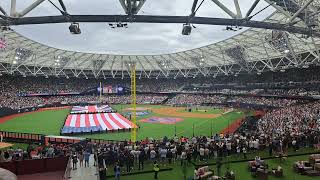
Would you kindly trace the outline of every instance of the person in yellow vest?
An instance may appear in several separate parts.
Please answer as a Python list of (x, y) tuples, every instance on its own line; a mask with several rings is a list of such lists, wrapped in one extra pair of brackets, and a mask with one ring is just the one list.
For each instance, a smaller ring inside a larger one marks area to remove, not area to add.
[(156, 160), (154, 163), (153, 170), (154, 168), (154, 174), (155, 172), (154, 176), (154, 179), (158, 179), (158, 173), (160, 169), (158, 164)]

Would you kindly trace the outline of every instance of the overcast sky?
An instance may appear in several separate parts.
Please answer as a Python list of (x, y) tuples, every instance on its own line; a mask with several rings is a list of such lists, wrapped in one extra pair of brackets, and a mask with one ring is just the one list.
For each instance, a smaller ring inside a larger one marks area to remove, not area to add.
[[(124, 54), (130, 55), (145, 54), (158, 54), (169, 53), (191, 49), (217, 42), (232, 36), (240, 32), (224, 31), (225, 27), (219, 26), (196, 25), (197, 28), (192, 30), (191, 36), (181, 36), (182, 24), (142, 24), (135, 23), (129, 24), (129, 28), (120, 28), (112, 29), (105, 23), (80, 23), (82, 34), (78, 35), (70, 35), (68, 28), (69, 24), (30, 25), (14, 27), (16, 31), (33, 40), (57, 48), (76, 51), (101, 53)], [(70, 14), (111, 14), (115, 15), (125, 14), (118, 0), (63, 0)], [(139, 13), (142, 15), (189, 15), (190, 13), (193, 0), (147, 0)], [(219, 8), (210, 0), (205, 0), (197, 13), (197, 16), (213, 17), (230, 18)], [(26, 16), (52, 15), (61, 15), (47, 0)], [(253, 0), (239, 0), (239, 1), (244, 16), (254, 1)], [(269, 8), (256, 16), (253, 20), (261, 20), (265, 18), (273, 12), (273, 8)], [(20, 11), (25, 7), (35, 0), (17, 0), (17, 10)], [(222, 0), (223, 3), (235, 13), (234, 0)], [(10, 7), (10, 0), (1, 0), (0, 5), (9, 11)], [(261, 0), (254, 13), (269, 5)], [(51, 0), (58, 5), (58, 0)]]

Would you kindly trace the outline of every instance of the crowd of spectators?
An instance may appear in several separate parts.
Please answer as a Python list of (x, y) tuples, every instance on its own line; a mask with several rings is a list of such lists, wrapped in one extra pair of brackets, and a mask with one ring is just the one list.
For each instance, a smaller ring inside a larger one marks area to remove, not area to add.
[(209, 95), (191, 94), (179, 94), (173, 97), (174, 98), (169, 99), (167, 103), (169, 104), (180, 105), (185, 105), (189, 104), (196, 105), (200, 105), (206, 103), (222, 103), (226, 101), (226, 96), (218, 95)]
[(14, 160), (18, 160), (37, 159), (48, 158), (61, 157), (69, 155), (70, 147), (64, 144), (54, 144), (46, 146), (47, 145), (41, 145), (29, 144), (27, 148), (23, 149), (19, 147), (15, 148), (9, 147), (10, 148), (4, 150), (0, 150), (0, 162), (2, 162)]
[[(0, 107), (7, 107), (13, 109), (20, 109), (34, 107), (42, 107), (46, 105), (73, 104), (101, 103), (108, 104), (131, 104), (131, 95), (104, 95), (100, 98), (101, 97), (93, 95), (79, 96), (59, 96), (37, 97), (21, 97), (14, 95), (4, 95), (0, 96)], [(168, 98), (166, 95), (140, 95), (138, 94), (136, 98), (137, 104), (161, 104), (164, 100)]]
[(217, 104), (232, 103), (236, 105), (239, 104), (245, 104), (260, 105), (276, 107), (285, 107), (305, 102), (303, 100), (287, 99), (272, 98), (258, 97), (238, 96), (216, 95), (211, 95), (191, 94), (180, 94), (168, 100), (167, 104), (182, 105), (188, 104), (191, 105), (212, 104)]
[(265, 114), (258, 122), (258, 132), (262, 134), (266, 134), (270, 135), (275, 134), (283, 135), (287, 133), (291, 135), (298, 135), (312, 130), (316, 130), (320, 131), (320, 102), (316, 101), (317, 102), (303, 104), (292, 106), (288, 106), (284, 108), (276, 109), (270, 111)]
[(212, 88), (200, 88), (192, 87), (191, 89), (189, 85), (189, 88), (186, 88), (182, 90), (182, 92), (189, 93), (206, 93), (215, 94), (236, 95), (242, 95), (240, 94), (247, 95), (263, 95), (267, 96), (269, 95), (288, 96), (320, 96), (320, 91), (318, 90), (301, 88), (283, 89), (240, 89), (224, 88), (220, 89)]

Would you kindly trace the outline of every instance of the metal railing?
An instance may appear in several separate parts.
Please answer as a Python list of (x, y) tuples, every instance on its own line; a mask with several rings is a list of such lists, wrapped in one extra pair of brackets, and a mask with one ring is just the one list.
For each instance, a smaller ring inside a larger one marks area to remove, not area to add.
[(67, 164), (63, 178), (63, 180), (67, 180), (72, 176), (70, 176), (72, 168), (71, 166), (72, 156), (70, 156)]

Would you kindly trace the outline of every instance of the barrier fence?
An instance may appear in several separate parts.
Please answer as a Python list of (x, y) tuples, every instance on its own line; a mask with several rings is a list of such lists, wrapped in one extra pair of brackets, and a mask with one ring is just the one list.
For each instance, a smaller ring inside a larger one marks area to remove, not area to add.
[(1, 134), (3, 138), (10, 141), (15, 141), (24, 142), (28, 141), (33, 142), (40, 142), (44, 140), (44, 135), (40, 134), (27, 133), (13, 132), (4, 131), (0, 131), (0, 136)]
[(71, 177), (70, 174), (71, 176), (72, 165), (71, 167), (72, 156), (70, 156), (67, 163), (65, 171), (63, 178), (63, 180), (67, 180)]
[(66, 168), (68, 160), (69, 157), (58, 157), (54, 158), (34, 159), (29, 160), (13, 161), (6, 162), (2, 162), (0, 163), (0, 167), (8, 170), (12, 172), (17, 175), (33, 174), (38, 173), (49, 172), (62, 171)]
[[(0, 131), (0, 133), (5, 141), (20, 142), (25, 143), (32, 142), (39, 142), (47, 144), (48, 143), (65, 143), (70, 144), (77, 143), (81, 141), (81, 138), (72, 137), (66, 136), (49, 136), (41, 134), (25, 133), (16, 132)], [(87, 140), (93, 143), (104, 144), (108, 144), (122, 142), (124, 141), (109, 140), (99, 139), (85, 139), (84, 137), (84, 140)]]

